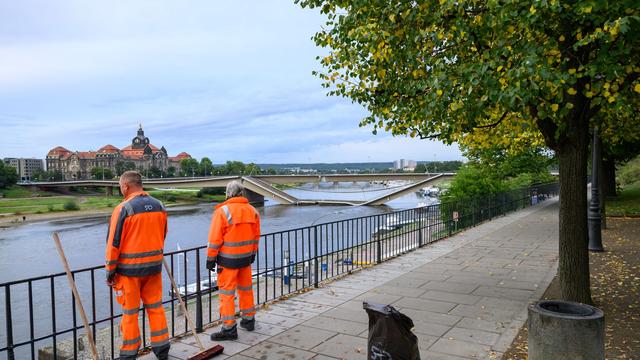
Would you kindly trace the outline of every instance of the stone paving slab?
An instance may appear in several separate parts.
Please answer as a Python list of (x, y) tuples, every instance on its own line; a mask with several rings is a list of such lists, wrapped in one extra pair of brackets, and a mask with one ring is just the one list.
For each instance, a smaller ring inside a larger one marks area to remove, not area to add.
[[(557, 198), (526, 209), (498, 218), (380, 264), (354, 273), (310, 291), (276, 303), (258, 311), (256, 329), (252, 334), (240, 328), (238, 341), (223, 342), (225, 353), (216, 359), (252, 360), (261, 359), (365, 359), (367, 351), (368, 317), (362, 307), (362, 300), (391, 304), (413, 320), (422, 359), (447, 360), (500, 359), (527, 318), (527, 304), (540, 298), (555, 275), (557, 267), (558, 209)], [(186, 337), (172, 344), (171, 359), (183, 359), (199, 351), (192, 338)], [(208, 335), (219, 330), (219, 326), (208, 329), (200, 336), (206, 346), (213, 346)]]

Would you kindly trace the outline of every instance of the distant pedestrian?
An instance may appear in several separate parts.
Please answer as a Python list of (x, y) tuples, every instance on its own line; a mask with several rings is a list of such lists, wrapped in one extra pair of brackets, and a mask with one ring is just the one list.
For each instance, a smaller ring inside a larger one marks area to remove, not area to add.
[(23, 223), (24, 222), (26, 221), (26, 216), (22, 216)]
[(120, 360), (135, 359), (141, 344), (138, 316), (141, 298), (149, 318), (151, 347), (158, 359), (165, 360), (169, 358), (169, 336), (165, 314), (162, 302), (162, 267), (164, 243), (167, 231), (167, 215), (163, 204), (143, 191), (141, 175), (135, 171), (126, 171), (119, 179), (120, 190), (125, 198), (123, 202), (116, 206), (112, 214), (107, 238), (106, 259), (107, 283), (117, 292), (117, 300), (122, 306), (122, 319), (121, 323), (122, 343), (120, 350)]
[(212, 271), (217, 267), (217, 282), (219, 290), (220, 308), (220, 314), (223, 324), (221, 331), (211, 335), (211, 340), (233, 340), (238, 338), (235, 314), (235, 292), (237, 288), (241, 317), (240, 326), (249, 331), (253, 331), (255, 327), (255, 313), (251, 264), (255, 261), (260, 237), (260, 219), (257, 211), (242, 194), (244, 189), (243, 185), (237, 181), (231, 181), (226, 188), (226, 201), (217, 205), (212, 218), (208, 241), (208, 250), (206, 267)]

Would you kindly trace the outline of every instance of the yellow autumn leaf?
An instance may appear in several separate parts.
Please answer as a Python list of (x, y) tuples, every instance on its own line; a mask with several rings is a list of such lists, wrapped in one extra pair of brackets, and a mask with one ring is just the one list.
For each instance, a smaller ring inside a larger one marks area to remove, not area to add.
[(437, 91), (436, 89), (436, 93), (438, 96), (442, 96), (443, 95), (443, 91), (439, 89)]
[(592, 91), (587, 91), (586, 94), (585, 94), (587, 98), (592, 98), (594, 94), (593, 93)]
[(577, 93), (575, 89), (573, 88), (569, 88), (567, 91), (567, 93), (571, 95), (575, 95)]
[(615, 97), (612, 96), (608, 98), (608, 102), (611, 103), (615, 102), (616, 101)]
[(560, 43), (561, 42), (564, 42), (565, 40), (565, 38), (562, 34), (559, 38)]
[(566, 104), (567, 109), (572, 109), (574, 107), (573, 103), (569, 102)]
[(640, 93), (640, 84), (636, 84), (634, 87), (634, 91), (638, 93)]
[(497, 69), (498, 73), (499, 72), (502, 70), (503, 66), (498, 66)]
[(534, 6), (535, 5), (531, 5), (530, 9), (529, 10), (532, 15), (536, 13), (536, 10)]
[(552, 104), (551, 107), (552, 111), (555, 112), (559, 109), (559, 105), (557, 104)]
[(568, 73), (571, 74), (575, 74), (576, 70), (575, 68), (572, 68), (568, 70)]

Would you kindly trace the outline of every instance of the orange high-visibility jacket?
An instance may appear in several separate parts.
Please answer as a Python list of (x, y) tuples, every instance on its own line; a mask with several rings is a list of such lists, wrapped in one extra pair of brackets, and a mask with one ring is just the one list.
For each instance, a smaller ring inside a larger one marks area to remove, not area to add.
[(208, 239), (208, 246), (207, 261), (216, 261), (221, 267), (236, 268), (240, 268), (249, 266), (254, 255), (257, 253), (260, 236), (260, 219), (258, 213), (254, 207), (250, 205), (247, 199), (243, 197), (233, 197), (222, 203), (217, 205), (213, 214)]
[(153, 275), (162, 272), (162, 265), (164, 242), (167, 230), (167, 219), (165, 207), (161, 202), (150, 196), (145, 192), (141, 191), (130, 194), (114, 210), (111, 217), (107, 238), (106, 257), (106, 264), (107, 276), (115, 272), (122, 275), (135, 277)]

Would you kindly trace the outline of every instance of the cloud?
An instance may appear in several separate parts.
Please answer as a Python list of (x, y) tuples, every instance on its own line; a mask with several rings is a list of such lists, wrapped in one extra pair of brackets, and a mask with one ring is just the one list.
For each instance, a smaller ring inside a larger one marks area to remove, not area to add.
[(94, 150), (108, 143), (121, 147), (127, 145), (141, 122), (154, 145), (166, 147), (171, 155), (185, 150), (196, 157), (209, 156), (216, 162), (235, 160), (262, 162), (391, 160), (397, 158), (431, 159), (433, 151), (443, 157), (460, 152), (424, 141), (393, 138), (386, 134), (373, 137), (368, 129), (360, 129), (357, 124), (365, 115), (364, 110), (346, 99), (328, 97), (311, 71), (320, 68), (315, 56), (326, 51), (315, 47), (310, 39), (324, 21), (317, 11), (304, 10), (290, 1), (250, 1), (241, 3), (200, 1), (186, 3), (177, 1), (93, 2), (70, 0), (63, 2), (25, 1), (0, 3), (0, 98), (2, 137), (1, 156), (43, 157), (50, 148), (61, 145), (73, 150)]

